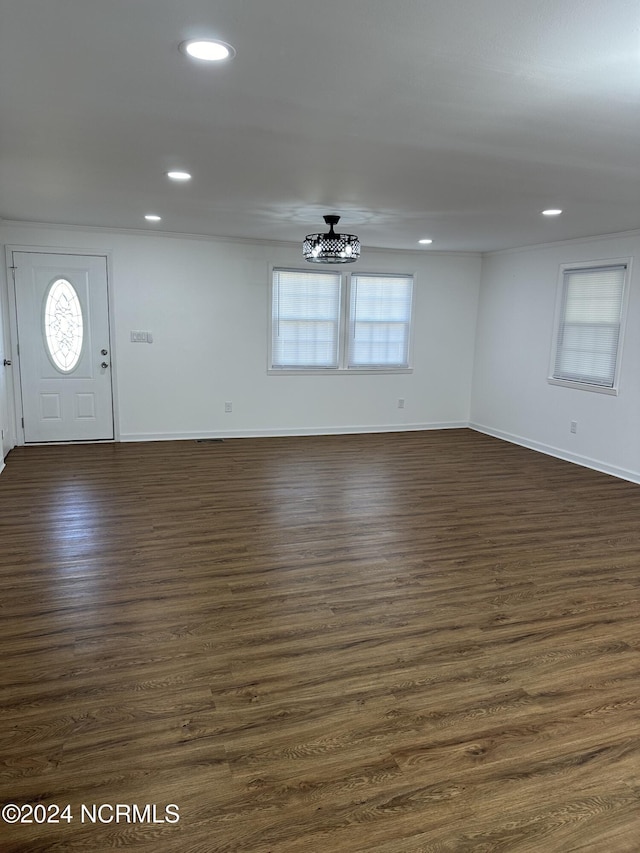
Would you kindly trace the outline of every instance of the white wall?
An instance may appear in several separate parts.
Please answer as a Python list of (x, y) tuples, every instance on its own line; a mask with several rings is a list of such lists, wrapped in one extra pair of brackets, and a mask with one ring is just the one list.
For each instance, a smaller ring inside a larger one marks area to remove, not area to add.
[[(468, 424), (475, 330), (481, 263), (480, 255), (366, 251), (357, 266), (360, 270), (416, 273), (416, 287), (412, 374), (268, 376), (267, 371), (269, 265), (303, 267), (298, 247), (233, 241), (4, 223), (0, 225), (0, 242), (7, 245), (93, 250), (110, 254), (117, 415), (120, 438), (126, 440), (239, 435), (401, 429)], [(152, 331), (154, 344), (130, 343), (130, 330)], [(233, 413), (224, 414), (224, 401), (233, 401)], [(397, 409), (398, 397), (406, 399), (404, 410)]]
[[(605, 471), (640, 482), (640, 292), (640, 235), (632, 233), (492, 254), (484, 257), (477, 330), (471, 420), (474, 426), (489, 433)], [(559, 264), (633, 257), (628, 314), (618, 397), (548, 384), (549, 369), (559, 268)], [(577, 434), (570, 434), (570, 421), (578, 421)]]
[[(302, 266), (297, 247), (236, 241), (0, 223), (0, 244), (28, 247), (91, 250), (110, 254), (118, 435), (124, 440), (424, 428), (467, 424), (503, 438), (640, 482), (640, 292), (640, 234), (617, 235), (479, 256), (471, 254), (366, 251), (357, 269), (416, 273), (414, 373), (381, 375), (271, 376), (267, 374), (268, 290), (270, 265)], [(611, 396), (547, 384), (559, 264), (622, 257), (634, 258), (619, 396)], [(153, 331), (154, 344), (131, 344), (128, 333), (134, 329)], [(14, 431), (4, 400), (0, 398), (0, 428)], [(6, 328), (0, 338), (0, 354), (11, 357)], [(6, 284), (2, 270), (1, 307), (7, 319)], [(224, 414), (224, 401), (233, 401), (233, 414)], [(572, 420), (579, 422), (576, 436), (568, 431)], [(405, 410), (396, 408), (400, 396), (406, 400)]]

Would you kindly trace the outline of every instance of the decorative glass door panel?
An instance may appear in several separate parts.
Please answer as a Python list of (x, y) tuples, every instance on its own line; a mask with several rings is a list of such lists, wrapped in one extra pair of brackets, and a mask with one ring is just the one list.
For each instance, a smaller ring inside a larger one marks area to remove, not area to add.
[(82, 308), (77, 294), (71, 283), (65, 279), (57, 279), (51, 284), (45, 301), (43, 318), (45, 337), (48, 354), (54, 365), (61, 373), (71, 373), (77, 365), (81, 355), (84, 336), (84, 326)]

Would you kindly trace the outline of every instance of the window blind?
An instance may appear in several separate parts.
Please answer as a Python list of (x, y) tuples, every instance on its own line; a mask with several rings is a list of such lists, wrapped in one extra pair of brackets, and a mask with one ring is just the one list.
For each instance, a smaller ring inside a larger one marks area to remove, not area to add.
[(337, 368), (339, 357), (339, 336), (341, 277), (339, 273), (289, 270), (274, 270), (273, 277), (272, 310), (272, 368)]
[(588, 268), (566, 269), (563, 275), (563, 287), (561, 311), (557, 334), (553, 378), (578, 382), (610, 388), (614, 386), (622, 315), (624, 287), (627, 265), (619, 265)]
[(409, 366), (409, 345), (411, 317), (413, 279), (409, 276), (389, 276), (353, 274), (351, 278), (348, 353), (348, 364), (349, 368), (388, 367), (405, 368)]

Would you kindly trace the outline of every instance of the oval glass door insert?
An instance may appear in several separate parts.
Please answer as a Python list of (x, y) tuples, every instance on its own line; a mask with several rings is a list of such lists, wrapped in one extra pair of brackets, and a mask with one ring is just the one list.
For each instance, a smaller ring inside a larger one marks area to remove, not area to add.
[(77, 365), (81, 355), (84, 335), (84, 327), (82, 309), (77, 293), (72, 284), (67, 279), (57, 279), (50, 286), (44, 306), (44, 323), (45, 339), (48, 353), (55, 367), (63, 373), (70, 373)]

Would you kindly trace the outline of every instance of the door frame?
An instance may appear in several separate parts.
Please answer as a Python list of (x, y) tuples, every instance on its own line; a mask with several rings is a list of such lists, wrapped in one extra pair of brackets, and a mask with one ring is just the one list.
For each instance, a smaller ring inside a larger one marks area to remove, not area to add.
[[(120, 434), (117, 383), (117, 366), (115, 332), (112, 320), (115, 315), (111, 283), (113, 279), (111, 252), (103, 249), (71, 248), (44, 246), (39, 245), (35, 246), (7, 244), (5, 248), (6, 264), (6, 286), (2, 295), (8, 321), (5, 325), (5, 352), (11, 352), (12, 367), (7, 368), (7, 402), (9, 409), (9, 426), (13, 428), (13, 445), (22, 446), (26, 445), (24, 429), (22, 425), (23, 410), (22, 391), (20, 377), (20, 362), (18, 350), (18, 329), (15, 284), (13, 273), (13, 252), (37, 254), (50, 254), (85, 256), (95, 256), (106, 259), (107, 293), (109, 320), (110, 354), (114, 438), (94, 443), (120, 442)], [(61, 442), (65, 443), (92, 443), (90, 442)]]

